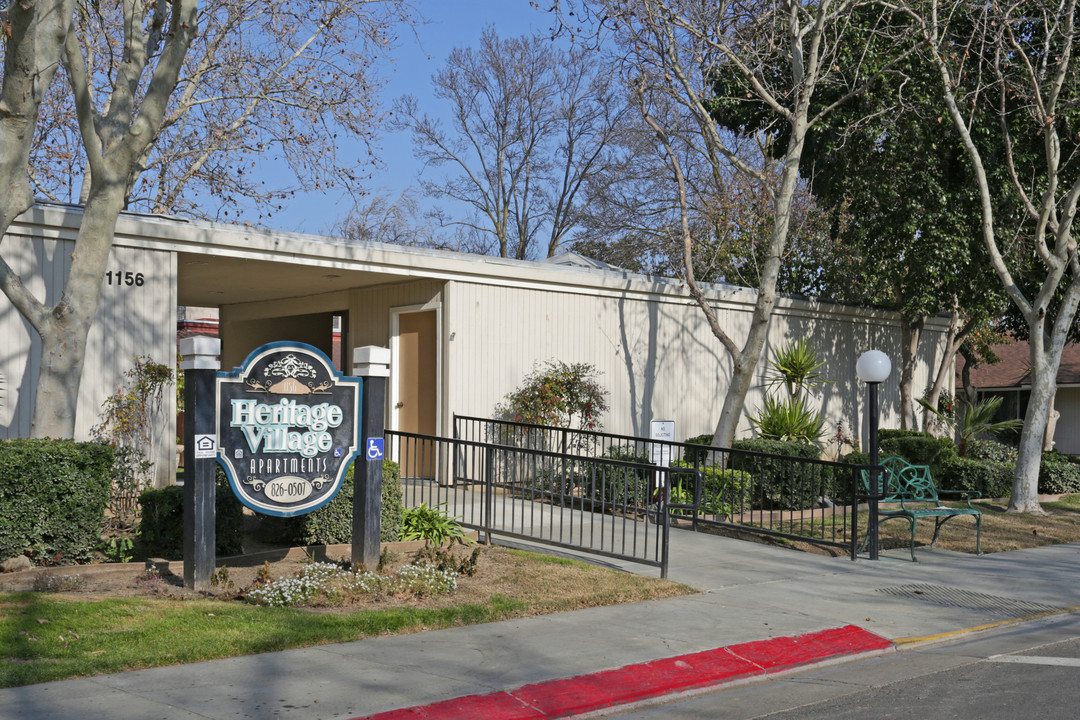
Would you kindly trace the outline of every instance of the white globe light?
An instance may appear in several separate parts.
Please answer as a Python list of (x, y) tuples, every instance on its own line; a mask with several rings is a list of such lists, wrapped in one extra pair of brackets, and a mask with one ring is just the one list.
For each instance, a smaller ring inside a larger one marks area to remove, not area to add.
[(892, 368), (890, 359), (884, 352), (876, 350), (870, 350), (859, 357), (856, 367), (856, 372), (859, 379), (866, 383), (878, 383), (883, 382), (889, 377)]

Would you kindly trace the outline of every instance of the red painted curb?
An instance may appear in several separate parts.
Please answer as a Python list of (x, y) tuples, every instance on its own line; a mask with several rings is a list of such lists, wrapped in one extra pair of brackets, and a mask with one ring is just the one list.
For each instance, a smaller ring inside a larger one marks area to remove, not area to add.
[(718, 684), (727, 681), (767, 674), (838, 657), (891, 648), (892, 642), (854, 625), (817, 632), (746, 643), (571, 677), (527, 685), (516, 690), (469, 696), (381, 713), (353, 720), (500, 720), (546, 720), (569, 716)]

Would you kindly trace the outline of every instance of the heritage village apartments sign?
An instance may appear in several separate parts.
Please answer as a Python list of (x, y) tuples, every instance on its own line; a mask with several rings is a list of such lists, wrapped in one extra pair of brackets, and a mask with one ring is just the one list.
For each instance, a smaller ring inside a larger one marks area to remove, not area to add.
[(320, 349), (301, 343), (275, 342), (259, 347), (249, 355), (242, 366), (230, 372), (217, 372), (217, 459), (226, 472), (230, 486), (242, 503), (256, 512), (285, 517), (309, 513), (327, 504), (337, 494), (349, 466), (357, 454), (362, 387), (362, 379), (343, 376)]

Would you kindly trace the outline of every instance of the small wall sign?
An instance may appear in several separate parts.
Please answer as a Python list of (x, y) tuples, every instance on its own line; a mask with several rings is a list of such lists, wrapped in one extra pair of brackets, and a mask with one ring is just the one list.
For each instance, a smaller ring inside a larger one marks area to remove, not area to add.
[(225, 469), (231, 488), (244, 505), (259, 513), (286, 517), (308, 513), (328, 503), (339, 490), (346, 471), (357, 455), (362, 379), (343, 376), (320, 349), (301, 343), (275, 342), (253, 350), (240, 368), (217, 374), (217, 413), (218, 461)]
[(665, 468), (672, 463), (672, 448), (668, 443), (675, 443), (675, 422), (671, 420), (651, 420), (650, 425), (650, 439), (664, 442), (649, 444), (650, 462)]

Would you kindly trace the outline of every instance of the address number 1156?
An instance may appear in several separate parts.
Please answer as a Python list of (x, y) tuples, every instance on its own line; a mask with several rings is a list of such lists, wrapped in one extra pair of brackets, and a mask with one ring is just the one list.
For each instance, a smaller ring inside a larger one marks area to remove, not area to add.
[(105, 273), (106, 285), (121, 285), (142, 287), (145, 283), (143, 272), (136, 273), (129, 271), (109, 271)]

